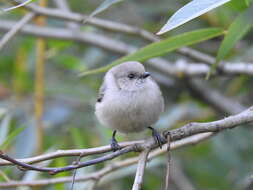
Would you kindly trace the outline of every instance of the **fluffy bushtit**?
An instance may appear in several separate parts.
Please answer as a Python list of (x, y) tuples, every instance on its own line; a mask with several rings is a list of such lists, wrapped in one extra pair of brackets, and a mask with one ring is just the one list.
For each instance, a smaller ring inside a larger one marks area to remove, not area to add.
[(114, 129), (111, 145), (114, 151), (120, 148), (115, 138), (116, 132), (117, 130), (123, 133), (139, 132), (147, 128), (151, 129), (154, 137), (159, 146), (161, 147), (161, 136), (150, 126), (158, 120), (160, 114), (164, 109), (164, 102), (163, 97), (159, 88), (155, 81), (151, 78), (150, 73), (146, 72), (144, 66), (138, 62), (132, 61), (130, 62), (126, 62), (113, 67), (106, 74), (102, 85), (100, 88), (99, 95), (97, 100), (95, 113), (99, 121), (104, 125), (113, 129)]

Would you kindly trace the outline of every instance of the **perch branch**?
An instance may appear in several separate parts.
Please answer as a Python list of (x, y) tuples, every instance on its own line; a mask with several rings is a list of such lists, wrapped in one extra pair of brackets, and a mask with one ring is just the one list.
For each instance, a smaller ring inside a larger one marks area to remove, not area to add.
[[(112, 172), (118, 169), (126, 167), (137, 163), (139, 159), (139, 157), (132, 157), (134, 158), (129, 158), (122, 161), (113, 162), (104, 168), (100, 170), (87, 175), (86, 176), (82, 176), (76, 177), (75, 182), (84, 182), (86, 181), (99, 179)], [(28, 186), (44, 186), (53, 184), (64, 183), (71, 183), (72, 181), (72, 177), (58, 177), (58, 178), (28, 181), (11, 181), (7, 183), (0, 183), (0, 187), (4, 187), (9, 188), (9, 187)], [(189, 137), (171, 143), (171, 150), (177, 149), (182, 147), (191, 145), (195, 145), (209, 138), (215, 134), (213, 133), (202, 133), (204, 134), (199, 134)], [(151, 159), (160, 155), (166, 152), (167, 149), (164, 145), (162, 149), (157, 149), (151, 152), (149, 155), (148, 159)]]
[[(231, 129), (239, 125), (243, 124), (247, 124), (253, 121), (253, 107), (251, 107), (246, 110), (236, 115), (230, 116), (226, 118), (216, 121), (204, 123), (190, 123), (180, 128), (169, 131), (163, 133), (166, 137), (169, 132), (170, 135), (170, 140), (173, 141), (179, 140), (196, 134), (210, 132), (218, 132), (227, 129)], [(5, 160), (12, 162), (13, 164), (21, 167), (25, 169), (33, 170), (43, 172), (47, 172), (50, 174), (56, 174), (61, 172), (73, 170), (79, 168), (97, 164), (105, 161), (110, 160), (126, 153), (136, 151), (142, 151), (148, 149), (152, 149), (157, 148), (157, 145), (153, 138), (151, 138), (141, 143), (135, 144), (124, 148), (120, 150), (88, 161), (82, 162), (76, 165), (70, 165), (63, 167), (54, 168), (46, 167), (40, 167), (27, 164), (18, 161), (1, 152), (0, 157)], [(166, 140), (164, 137), (162, 144), (166, 144)]]
[[(103, 146), (94, 148), (80, 149), (61, 150), (58, 150), (55, 152), (44, 154), (37, 156), (29, 158), (21, 159), (15, 159), (18, 161), (23, 163), (30, 164), (38, 163), (44, 161), (62, 157), (79, 156), (81, 155), (82, 157), (91, 155), (105, 153), (111, 151), (111, 146), (109, 145), (105, 146)], [(145, 141), (132, 141), (130, 142), (122, 142), (118, 144), (122, 147), (124, 147), (136, 144), (137, 143), (141, 143)], [(0, 166), (12, 165), (12, 163), (8, 161), (0, 160)]]

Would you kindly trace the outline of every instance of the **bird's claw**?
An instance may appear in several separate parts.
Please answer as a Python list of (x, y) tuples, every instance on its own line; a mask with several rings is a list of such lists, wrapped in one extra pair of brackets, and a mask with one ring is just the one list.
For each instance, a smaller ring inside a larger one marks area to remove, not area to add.
[(111, 141), (111, 148), (113, 152), (114, 152), (121, 149), (121, 148), (117, 141), (115, 137), (116, 133), (116, 129), (114, 132), (113, 130), (113, 133)]
[(153, 127), (149, 127), (147, 128), (151, 129), (152, 133), (152, 135), (155, 141), (158, 145), (160, 148), (161, 150), (162, 148), (163, 142), (162, 144), (163, 141), (161, 136), (157, 130), (156, 131)]
[(111, 142), (111, 148), (113, 152), (114, 152), (121, 149), (120, 145), (118, 143), (116, 140), (117, 139), (112, 139)]

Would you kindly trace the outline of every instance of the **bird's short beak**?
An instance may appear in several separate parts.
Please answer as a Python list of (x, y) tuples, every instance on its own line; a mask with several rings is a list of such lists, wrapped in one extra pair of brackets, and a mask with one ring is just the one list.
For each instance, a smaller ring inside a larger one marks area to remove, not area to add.
[(146, 78), (150, 76), (150, 73), (149, 72), (145, 72), (142, 76), (142, 78)]

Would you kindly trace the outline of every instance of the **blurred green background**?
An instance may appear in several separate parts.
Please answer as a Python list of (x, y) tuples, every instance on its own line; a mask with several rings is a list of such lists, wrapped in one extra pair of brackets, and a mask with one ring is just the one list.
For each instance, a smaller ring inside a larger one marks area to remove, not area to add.
[[(94, 115), (94, 108), (98, 90), (101, 84), (104, 73), (98, 73), (81, 78), (77, 75), (83, 71), (107, 65), (123, 55), (86, 43), (78, 42), (78, 40), (61, 40), (46, 38), (44, 41), (46, 48), (41, 50), (46, 58), (43, 62), (44, 72), (43, 78), (37, 78), (35, 73), (42, 70), (36, 64), (38, 56), (39, 37), (19, 33), (1, 50), (0, 57), (0, 149), (16, 158), (30, 157), (42, 153), (54, 151), (58, 149), (75, 149), (93, 147), (109, 144), (112, 131), (100, 125)], [(207, 141), (191, 147), (186, 147), (172, 152), (172, 163), (178, 175), (172, 181), (172, 189), (179, 190), (197, 189), (214, 190), (225, 190), (252, 189), (249, 180), (253, 170), (252, 164), (253, 154), (252, 127), (246, 126), (223, 132)], [(147, 64), (146, 68), (152, 73), (159, 83), (165, 98), (166, 110), (154, 127), (160, 130), (179, 127), (191, 121), (207, 122), (223, 118), (235, 112), (227, 112), (216, 107), (197, 94), (192, 92), (187, 83), (187, 78), (170, 76), (159, 73)], [(184, 0), (167, 0), (155, 1), (147, 0), (129, 1), (125, 0), (110, 7), (98, 15), (98, 17), (139, 27), (154, 33), (158, 31), (173, 13), (188, 2)], [(228, 76), (220, 74), (213, 77), (207, 81), (202, 76), (198, 78), (210, 92), (216, 91), (221, 95), (229, 99), (233, 99), (234, 104), (240, 103), (244, 107), (249, 107), (253, 102), (253, 80), (251, 76), (245, 75)], [(234, 20), (247, 7), (241, 2), (232, 0), (232, 2), (216, 9), (164, 35), (163, 39), (185, 32), (208, 27), (222, 27), (225, 31)], [(142, 190), (162, 189), (164, 184), (166, 156), (159, 156), (148, 163)], [(145, 46), (148, 42), (140, 37), (106, 30), (88, 24), (78, 25), (72, 23), (73, 36), (83, 32), (89, 32), (103, 35), (139, 47)], [(120, 170), (113, 173), (96, 187), (96, 189), (131, 189), (136, 168), (131, 166)], [(252, 32), (249, 32), (242, 40), (237, 43), (226, 59), (230, 61), (253, 62)], [(1, 167), (0, 170), (11, 179), (22, 181), (65, 176), (70, 176), (73, 172), (67, 172), (53, 176), (31, 171), (22, 172), (12, 167)], [(72, 11), (84, 14), (89, 14), (101, 4), (102, 0), (77, 0), (66, 2)], [(218, 37), (213, 39), (196, 44), (192, 47), (205, 53), (216, 56), (222, 37)], [(17, 9), (0, 15), (0, 25), (3, 20), (18, 21), (24, 14), (26, 9)], [(70, 22), (52, 18), (46, 18), (45, 23), (48, 27), (66, 28)], [(167, 60), (174, 62), (183, 59), (194, 61), (186, 56), (173, 51), (163, 56)], [(45, 162), (46, 166), (62, 166), (70, 163), (76, 158), (58, 158), (51, 162)], [(78, 177), (101, 168), (108, 163), (101, 164), (81, 169), (77, 173)], [(44, 187), (42, 189), (54, 190), (68, 189), (70, 184), (58, 184)], [(135, 139), (140, 139), (139, 135), (125, 136), (119, 135), (117, 140), (121, 141)], [(75, 183), (75, 189), (88, 189), (90, 183)], [(59, 2), (53, 0), (48, 2), (48, 6), (54, 8), (59, 7)], [(7, 31), (0, 27), (0, 36), (4, 35)], [(0, 4), (3, 8), (9, 6), (8, 1)], [(118, 160), (138, 154), (131, 154), (115, 159)], [(151, 133), (147, 131), (143, 134), (144, 138), (149, 137)], [(0, 173), (0, 182), (7, 180)], [(38, 124), (42, 126), (42, 130), (37, 129)], [(32, 20), (31, 24), (36, 24), (37, 20)], [(35, 96), (44, 97), (43, 101)], [(38, 114), (43, 111), (42, 119)], [(44, 79), (44, 91), (38, 90), (43, 88)], [(37, 140), (41, 139), (42, 144)]]

